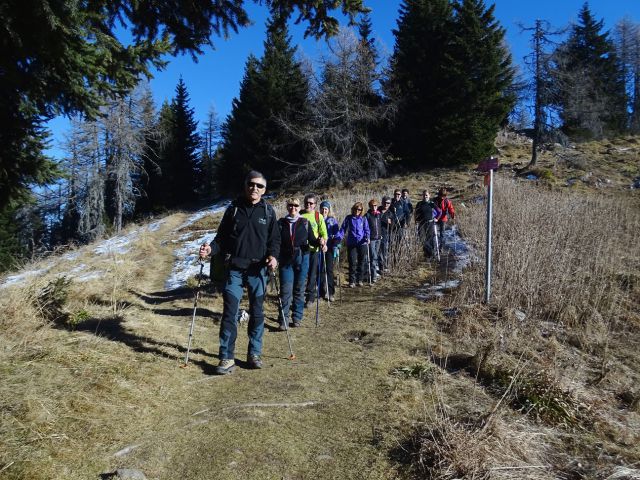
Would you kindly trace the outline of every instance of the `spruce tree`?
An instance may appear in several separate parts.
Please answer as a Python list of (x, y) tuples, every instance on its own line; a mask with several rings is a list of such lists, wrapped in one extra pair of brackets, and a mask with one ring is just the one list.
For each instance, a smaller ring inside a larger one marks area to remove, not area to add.
[(172, 193), (171, 206), (175, 206), (185, 202), (192, 202), (196, 200), (200, 171), (200, 163), (198, 153), (200, 138), (197, 128), (197, 122), (194, 117), (194, 109), (189, 106), (189, 96), (184, 82), (181, 77), (176, 87), (176, 95), (171, 103), (172, 119), (170, 157), (170, 179), (172, 186)]
[(222, 168), (218, 179), (223, 189), (235, 191), (238, 179), (251, 168), (269, 173), (269, 182), (277, 184), (284, 179), (286, 170), (293, 165), (299, 165), (304, 155), (303, 145), (295, 140), (282, 125), (282, 119), (297, 122), (305, 122), (308, 115), (308, 100), (309, 86), (300, 64), (294, 57), (297, 49), (292, 46), (285, 20), (277, 16), (268, 21), (263, 57), (259, 60), (252, 56), (248, 59), (238, 98), (233, 101), (231, 113), (222, 129)]
[(573, 25), (569, 37), (557, 50), (554, 57), (555, 63), (554, 75), (558, 90), (558, 104), (564, 129), (567, 133), (590, 136), (601, 136), (609, 132), (620, 132), (625, 128), (627, 121), (627, 103), (624, 78), (624, 69), (618, 57), (608, 31), (603, 31), (604, 20), (597, 21), (586, 2), (579, 13), (578, 23)]
[(504, 44), (505, 31), (494, 17), (495, 4), (487, 8), (483, 0), (462, 0), (454, 5), (453, 42), (449, 50), (452, 64), (448, 73), (451, 77), (449, 98), (453, 97), (453, 105), (441, 125), (441, 136), (450, 149), (446, 154), (447, 163), (452, 164), (478, 161), (495, 152), (494, 142), (500, 126), (504, 123), (515, 102), (515, 95), (513, 91), (514, 70), (511, 61), (511, 56)]
[(398, 109), (392, 133), (393, 152), (402, 159), (405, 164), (413, 168), (433, 166), (444, 163), (448, 147), (443, 141), (441, 130), (443, 120), (455, 113), (455, 92), (451, 91), (449, 73), (452, 61), (448, 51), (452, 41), (452, 29), (453, 13), (449, 0), (404, 0), (400, 7), (398, 25), (393, 32), (395, 36), (395, 46), (390, 62), (389, 80), (384, 85), (387, 97), (396, 99)]

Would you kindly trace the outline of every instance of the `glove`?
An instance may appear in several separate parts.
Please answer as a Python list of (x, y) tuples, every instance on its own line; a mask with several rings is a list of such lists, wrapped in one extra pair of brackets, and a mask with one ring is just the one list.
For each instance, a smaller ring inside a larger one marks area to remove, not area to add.
[(339, 252), (338, 248), (334, 247), (332, 253), (332, 255), (334, 259), (338, 258), (339, 254)]

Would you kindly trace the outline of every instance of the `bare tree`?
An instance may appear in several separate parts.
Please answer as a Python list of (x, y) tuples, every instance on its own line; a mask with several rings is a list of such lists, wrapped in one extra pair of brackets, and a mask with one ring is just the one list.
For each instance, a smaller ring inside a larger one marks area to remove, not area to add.
[(329, 185), (340, 185), (357, 179), (366, 178), (372, 179), (384, 174), (386, 169), (385, 158), (387, 148), (375, 140), (373, 131), (392, 114), (392, 106), (371, 99), (380, 78), (366, 46), (356, 38), (352, 30), (346, 29), (330, 42), (330, 55), (323, 58), (320, 65), (321, 78), (311, 80), (311, 122), (307, 125), (301, 126), (285, 118), (280, 119), (281, 123), (294, 137), (305, 144), (307, 153), (306, 162), (302, 165), (289, 164), (289, 174), (285, 184), (315, 187)]
[(625, 85), (629, 100), (630, 117), (629, 126), (632, 132), (640, 132), (640, 25), (636, 23), (629, 17), (625, 17), (617, 23), (614, 33), (614, 38), (618, 55), (623, 65)]

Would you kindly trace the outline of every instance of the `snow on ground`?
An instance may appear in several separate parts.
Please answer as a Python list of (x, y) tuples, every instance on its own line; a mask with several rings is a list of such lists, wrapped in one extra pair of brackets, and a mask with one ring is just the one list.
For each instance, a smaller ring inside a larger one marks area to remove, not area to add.
[[(130, 250), (131, 246), (144, 231), (156, 232), (166, 220), (162, 219), (137, 229), (133, 230), (125, 235), (118, 235), (100, 242), (93, 247), (93, 252), (100, 255), (109, 254), (125, 254)], [(18, 274), (8, 276), (3, 283), (0, 283), (0, 289), (10, 286), (21, 284), (29, 278), (34, 276), (43, 274), (49, 271), (54, 265), (53, 261), (46, 266), (39, 269), (27, 270)], [(78, 281), (85, 281), (102, 277), (106, 272), (96, 270), (85, 272), (86, 265), (80, 264), (67, 271), (60, 272), (59, 275)], [(86, 253), (83, 248), (75, 251), (69, 252), (60, 257), (61, 260), (72, 262), (76, 260)]]
[(458, 232), (457, 225), (453, 225), (450, 229), (444, 231), (443, 256), (441, 260), (441, 265), (446, 271), (446, 280), (434, 285), (427, 283), (420, 289), (416, 293), (417, 298), (423, 300), (428, 300), (443, 297), (447, 292), (460, 286), (461, 280), (457, 279), (448, 279), (449, 275), (454, 276), (460, 276), (465, 268), (471, 264), (471, 253), (470, 248)]
[[(197, 275), (200, 273), (200, 264), (198, 260), (199, 247), (205, 242), (211, 243), (215, 237), (216, 234), (214, 230), (198, 230), (184, 233), (177, 237), (172, 243), (178, 243), (179, 247), (174, 250), (174, 255), (176, 258), (172, 271), (165, 283), (166, 290), (173, 290), (185, 286), (188, 279)], [(199, 220), (207, 216), (222, 212), (231, 204), (231, 200), (223, 200), (203, 209), (188, 217), (186, 221), (173, 232), (177, 232), (192, 225)], [(208, 260), (202, 273), (209, 274)]]

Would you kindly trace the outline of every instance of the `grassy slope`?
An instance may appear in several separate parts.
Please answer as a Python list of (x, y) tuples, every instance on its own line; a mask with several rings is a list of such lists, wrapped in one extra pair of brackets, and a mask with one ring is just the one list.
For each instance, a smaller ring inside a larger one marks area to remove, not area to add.
[[(87, 479), (120, 467), (140, 468), (151, 479), (269, 478), (404, 478), (423, 475), (420, 462), (455, 476), (477, 470), (490, 472), (490, 478), (583, 478), (597, 470), (640, 460), (637, 444), (638, 411), (619, 407), (619, 426), (608, 416), (608, 430), (589, 431), (557, 428), (507, 407), (499, 393), (462, 370), (441, 369), (428, 360), (464, 351), (470, 343), (461, 341), (443, 312), (456, 298), (427, 303), (415, 300), (414, 289), (435, 273), (427, 264), (394, 275), (371, 288), (344, 290), (341, 304), (320, 306), (321, 326), (314, 329), (313, 312), (307, 312), (303, 328), (291, 331), (297, 359), (289, 362), (285, 334), (271, 330), (265, 334), (265, 369), (257, 372), (240, 368), (230, 377), (211, 376), (217, 348), (217, 327), (222, 301), (207, 294), (201, 299), (191, 367), (180, 369), (193, 303), (191, 291), (164, 292), (163, 285), (172, 263), (171, 245), (158, 246), (185, 217), (178, 213), (157, 232), (147, 234), (132, 253), (120, 259), (88, 260), (107, 272), (101, 280), (72, 285), (69, 310), (87, 309), (92, 317), (73, 332), (43, 324), (29, 301), (34, 294), (24, 287), (3, 293), (0, 326), (0, 478)], [(480, 193), (477, 178), (462, 170), (380, 181), (366, 188), (381, 190), (406, 185), (413, 191), (447, 182), (456, 188), (457, 204)], [(479, 307), (455, 304), (465, 310), (466, 336), (481, 344), (491, 330), (491, 314)], [(541, 166), (555, 172), (551, 183), (562, 184), (561, 178), (575, 176), (550, 153), (543, 156)], [(268, 326), (275, 326), (276, 305), (271, 300), (267, 307)], [(243, 361), (246, 333), (239, 334), (236, 356)], [(524, 147), (514, 146), (509, 155), (523, 163)], [(621, 191), (628, 181), (623, 175), (607, 189)], [(575, 457), (591, 463), (585, 473), (571, 463)], [(288, 403), (292, 406), (246, 407), (256, 403)], [(563, 347), (557, 350), (569, 362), (577, 360)], [(35, 292), (53, 276), (33, 281)], [(122, 456), (113, 455), (127, 446), (138, 446)], [(590, 457), (605, 445), (605, 458)], [(487, 424), (480, 421), (496, 408)], [(637, 375), (637, 363), (628, 366)], [(313, 406), (295, 406), (311, 400)], [(608, 165), (619, 161), (607, 158)]]

